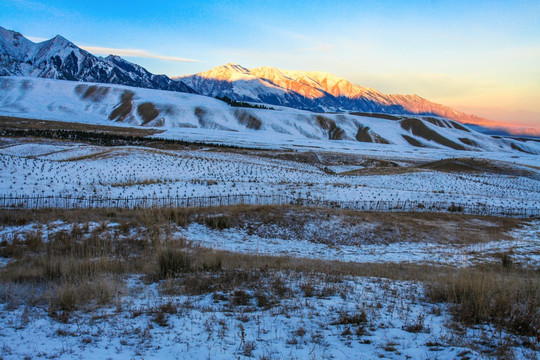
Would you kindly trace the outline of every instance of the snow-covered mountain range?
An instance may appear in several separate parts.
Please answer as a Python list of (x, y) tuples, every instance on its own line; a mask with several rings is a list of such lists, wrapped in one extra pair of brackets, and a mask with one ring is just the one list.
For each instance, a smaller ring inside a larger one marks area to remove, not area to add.
[(31, 76), (55, 79), (117, 84), (154, 89), (196, 93), (212, 97), (225, 96), (235, 100), (271, 104), (319, 112), (371, 112), (395, 114), (417, 114), (441, 116), (464, 123), (480, 125), (494, 125), (488, 120), (460, 112), (440, 104), (433, 103), (416, 95), (389, 95), (370, 88), (359, 86), (337, 76), (324, 72), (309, 72), (280, 70), (272, 67), (263, 67), (248, 69), (236, 64), (227, 64), (199, 74), (184, 76), (172, 79), (164, 75), (155, 75), (140, 66), (113, 55), (104, 58), (91, 54), (59, 35), (50, 40), (39, 43), (32, 42), (19, 33), (0, 27), (0, 76)]
[(226, 64), (202, 73), (172, 79), (164, 75), (155, 75), (140, 66), (113, 55), (105, 57), (94, 56), (59, 35), (49, 40), (38, 43), (32, 42), (19, 33), (0, 27), (0, 76), (36, 77), (63, 80), (124, 85), (142, 88), (199, 94), (212, 97), (227, 97), (233, 100), (266, 104), (316, 112), (359, 113), (382, 113), (387, 114), (432, 116), (455, 120), (461, 123), (477, 125), (476, 130), (482, 131), (497, 124), (488, 120), (460, 112), (443, 105), (433, 103), (416, 95), (389, 95), (370, 88), (359, 86), (337, 76), (324, 72), (309, 72), (281, 70), (269, 67), (263, 67), (248, 69), (236, 64)]
[(59, 35), (49, 40), (38, 43), (34, 43), (18, 33), (0, 27), (0, 76), (27, 76), (68, 80), (128, 85), (137, 87), (195, 93), (194, 90), (181, 81), (171, 79), (164, 75), (153, 75), (141, 66), (129, 62), (117, 56), (111, 55), (105, 58), (95, 56), (86, 51)]
[(267, 144), (300, 142), (312, 145), (330, 146), (328, 140), (350, 141), (347, 145), (372, 143), (379, 150), (399, 148), (411, 150), (415, 148), (475, 151), (514, 152), (524, 154), (540, 154), (540, 141), (489, 136), (470, 129), (457, 122), (440, 117), (426, 116), (363, 116), (348, 114), (324, 114), (278, 106), (275, 110), (233, 107), (222, 101), (202, 95), (147, 89), (117, 85), (83, 83), (27, 77), (0, 77), (0, 116), (5, 116), (107, 125), (152, 127), (166, 130), (165, 136), (175, 138), (185, 138), (189, 132), (196, 132), (199, 140), (218, 134), (233, 144), (238, 139), (247, 139), (258, 144)]
[(230, 63), (198, 74), (175, 78), (184, 82), (201, 94), (209, 96), (226, 96), (234, 100), (241, 101), (264, 103), (320, 112), (369, 112), (393, 114), (415, 114), (439, 116), (465, 123), (481, 125), (490, 125), (490, 121), (476, 116), (463, 113), (442, 105), (434, 103), (416, 95), (388, 95), (371, 88), (363, 87), (326, 72), (310, 72), (282, 70), (270, 67), (261, 67), (249, 69), (237, 64)]

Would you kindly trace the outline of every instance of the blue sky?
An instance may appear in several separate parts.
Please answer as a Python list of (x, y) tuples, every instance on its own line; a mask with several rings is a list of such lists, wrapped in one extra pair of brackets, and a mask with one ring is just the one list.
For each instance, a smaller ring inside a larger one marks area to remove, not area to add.
[(79, 45), (91, 47), (94, 53), (117, 53), (155, 73), (164, 73), (170, 76), (195, 73), (229, 62), (235, 62), (247, 67), (268, 66), (294, 70), (323, 70), (345, 77), (353, 82), (389, 93), (415, 93), (428, 99), (501, 121), (512, 121), (540, 126), (540, 1), (308, 1), (138, 1), (73, 1), (1, 0), (0, 5), (0, 25), (36, 39), (47, 38), (60, 34)]

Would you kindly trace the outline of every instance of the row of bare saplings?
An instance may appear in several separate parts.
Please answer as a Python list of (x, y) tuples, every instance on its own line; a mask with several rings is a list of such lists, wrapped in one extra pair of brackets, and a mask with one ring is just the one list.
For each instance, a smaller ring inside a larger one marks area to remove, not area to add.
[(383, 212), (388, 211), (445, 212), (484, 215), (530, 217), (540, 217), (540, 206), (530, 207), (515, 207), (499, 206), (480, 203), (475, 204), (446, 201), (431, 202), (421, 201), (404, 201), (400, 200), (384, 201), (359, 200), (355, 201), (335, 201), (311, 198), (296, 198), (291, 196), (281, 195), (238, 194), (236, 195), (193, 197), (152, 196), (144, 197), (117, 197), (77, 196), (6, 196), (0, 197), (0, 209), (45, 209), (52, 208), (59, 209), (124, 208), (128, 209), (166, 207), (205, 207), (247, 205), (290, 205)]

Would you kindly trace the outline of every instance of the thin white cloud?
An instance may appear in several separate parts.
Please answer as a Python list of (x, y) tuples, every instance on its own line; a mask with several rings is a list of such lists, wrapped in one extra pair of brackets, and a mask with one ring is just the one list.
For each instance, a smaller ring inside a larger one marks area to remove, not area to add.
[(139, 49), (127, 49), (113, 48), (93, 46), (79, 46), (83, 49), (94, 54), (105, 55), (113, 54), (114, 55), (130, 57), (149, 58), (164, 60), (168, 61), (183, 62), (194, 62), (192, 63), (201, 62), (200, 60), (191, 59), (169, 56), (160, 55), (151, 53), (145, 50)]
[[(94, 46), (84, 46), (79, 46), (79, 47), (91, 53), (101, 55), (109, 55), (111, 54), (121, 56), (131, 57), (146, 58), (150, 58), (168, 61), (181, 62), (185, 62), (198, 63), (202, 61), (198, 60), (169, 56), (154, 54), (142, 49), (125, 49), (104, 47)], [(31, 36), (27, 36), (28, 39), (36, 43), (45, 41), (50, 39), (41, 37)]]
[(49, 39), (41, 37), (30, 36), (26, 36), (26, 38), (33, 42), (37, 43), (42, 42), (48, 40), (49, 40)]

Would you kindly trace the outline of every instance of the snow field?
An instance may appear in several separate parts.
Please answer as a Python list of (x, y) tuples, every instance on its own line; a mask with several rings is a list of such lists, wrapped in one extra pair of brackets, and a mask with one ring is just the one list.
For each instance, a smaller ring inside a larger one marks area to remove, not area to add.
[(240, 153), (203, 150), (168, 151), (131, 147), (102, 147), (79, 144), (68, 145), (50, 143), (14, 144), (0, 149), (0, 165), (4, 170), (0, 175), (0, 194), (9, 196), (22, 195), (69, 195), (113, 197), (167, 196), (180, 197), (249, 194), (271, 195), (277, 194), (295, 197), (335, 201), (361, 200), (370, 201), (419, 201), (434, 202), (439, 201), (472, 204), (484, 204), (512, 208), (536, 208), (540, 201), (540, 181), (527, 177), (490, 174), (458, 173), (446, 173), (428, 170), (397, 174), (362, 176), (331, 175), (324, 172), (321, 166)]
[[(279, 280), (288, 294), (268, 309), (258, 306), (256, 296), (272, 296), (271, 284), (260, 284), (257, 290), (248, 289), (197, 296), (165, 294), (166, 283), (146, 285), (138, 275), (126, 279), (115, 306), (99, 308), (86, 312), (76, 312), (66, 324), (58, 321), (39, 308), (26, 306), (10, 309), (5, 305), (1, 306), (2, 319), (0, 325), (3, 359), (18, 359), (26, 357), (68, 359), (164, 359), (222, 359), (241, 358), (302, 359), (309, 358), (326, 359), (377, 358), (398, 359), (408, 357), (418, 359), (430, 359), (436, 354), (438, 359), (454, 359), (462, 356), (481, 357), (486, 345), (499, 346), (517, 339), (503, 332), (500, 337), (492, 338), (493, 329), (487, 326), (468, 329), (464, 332), (447, 326), (450, 319), (444, 307), (424, 301), (422, 286), (414, 283), (367, 278), (348, 278), (335, 280), (323, 277), (275, 273), (270, 277)], [(519, 358), (530, 356), (531, 351), (517, 346), (509, 349)]]

